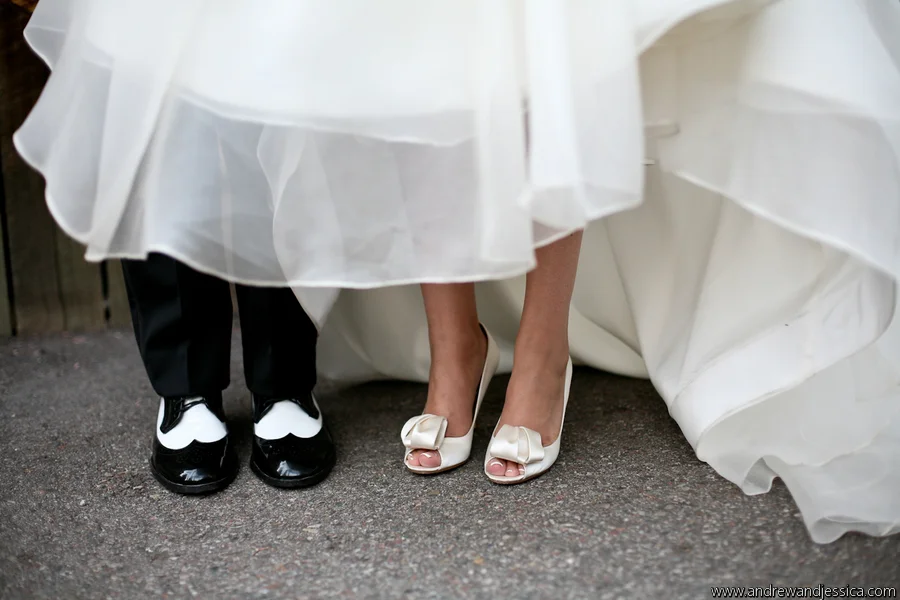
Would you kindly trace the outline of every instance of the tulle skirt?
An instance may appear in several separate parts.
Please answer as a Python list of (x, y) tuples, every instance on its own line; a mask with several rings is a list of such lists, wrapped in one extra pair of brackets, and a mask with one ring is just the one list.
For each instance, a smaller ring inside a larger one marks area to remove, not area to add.
[[(900, 528), (900, 345), (894, 319), (900, 256), (900, 5), (882, 0), (333, 0), (322, 2), (225, 0), (42, 0), (25, 35), (54, 70), (46, 90), (14, 140), (23, 156), (46, 176), (48, 205), (62, 228), (86, 246), (88, 260), (166, 253), (202, 270), (245, 284), (294, 286), (308, 310), (322, 324), (340, 288), (369, 288), (421, 282), (488, 281), (479, 290), (484, 318), (511, 340), (521, 297), (521, 275), (535, 265), (535, 248), (587, 227), (570, 331), (575, 358), (594, 367), (651, 378), (700, 458), (751, 494), (768, 489), (774, 475), (786, 480), (816, 541), (830, 541), (850, 529), (885, 535)], [(340, 377), (424, 377), (427, 358), (420, 301), (410, 287), (343, 293), (324, 327), (322, 369)], [(395, 341), (391, 349), (375, 351), (373, 339)]]

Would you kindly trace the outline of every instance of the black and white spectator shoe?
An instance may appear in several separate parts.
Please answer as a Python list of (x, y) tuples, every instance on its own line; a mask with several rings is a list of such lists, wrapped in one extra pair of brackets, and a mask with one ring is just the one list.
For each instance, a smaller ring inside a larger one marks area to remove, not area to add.
[(315, 398), (311, 395), (292, 399), (253, 397), (254, 427), (254, 442), (250, 463), (251, 469), (265, 482), (273, 486), (283, 488), (299, 488), (315, 485), (326, 478), (335, 464), (336, 453), (333, 441)]
[(157, 425), (150, 465), (154, 477), (168, 490), (183, 494), (206, 494), (221, 490), (233, 481), (238, 471), (238, 460), (229, 438), (224, 418), (221, 395), (216, 397), (164, 398), (160, 401)]

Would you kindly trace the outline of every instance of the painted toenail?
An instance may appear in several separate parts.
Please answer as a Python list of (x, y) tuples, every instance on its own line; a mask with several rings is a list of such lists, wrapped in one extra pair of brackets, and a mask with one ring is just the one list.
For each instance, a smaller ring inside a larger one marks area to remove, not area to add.
[(431, 458), (433, 457), (433, 453), (431, 452), (423, 452), (422, 454), (421, 452), (421, 457), (427, 458)]

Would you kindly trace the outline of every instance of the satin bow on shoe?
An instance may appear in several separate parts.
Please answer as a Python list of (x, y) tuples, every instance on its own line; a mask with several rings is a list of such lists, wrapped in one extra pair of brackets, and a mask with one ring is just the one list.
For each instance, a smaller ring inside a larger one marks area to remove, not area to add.
[(540, 433), (522, 426), (503, 425), (493, 439), (489, 448), (490, 455), (494, 458), (510, 461), (523, 465), (533, 464), (541, 461), (546, 457)]
[(445, 417), (428, 414), (423, 414), (408, 420), (401, 431), (401, 438), (405, 447), (409, 449), (438, 450), (444, 441), (448, 422)]

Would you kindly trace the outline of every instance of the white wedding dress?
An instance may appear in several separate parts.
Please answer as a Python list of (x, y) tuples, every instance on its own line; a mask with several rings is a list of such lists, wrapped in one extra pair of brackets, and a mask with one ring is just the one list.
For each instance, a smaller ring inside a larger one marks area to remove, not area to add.
[(428, 377), (427, 331), (416, 282), (477, 281), (482, 318), (504, 347), (507, 370), (523, 294), (523, 274), (534, 265), (534, 248), (587, 226), (569, 333), (577, 362), (622, 374), (650, 377), (699, 457), (749, 494), (767, 491), (776, 475), (786, 482), (815, 541), (828, 542), (851, 530), (880, 536), (900, 531), (900, 325), (894, 319), (900, 263), (900, 2), (890, 0), (278, 0), (42, 0), (25, 35), (54, 70), (45, 92), (14, 140), (21, 154), (47, 177), (47, 202), (61, 227), (86, 246), (90, 261), (163, 252), (235, 282), (294, 286), (305, 307), (322, 326), (321, 369), (328, 376), (347, 379)]

